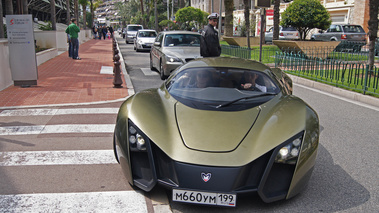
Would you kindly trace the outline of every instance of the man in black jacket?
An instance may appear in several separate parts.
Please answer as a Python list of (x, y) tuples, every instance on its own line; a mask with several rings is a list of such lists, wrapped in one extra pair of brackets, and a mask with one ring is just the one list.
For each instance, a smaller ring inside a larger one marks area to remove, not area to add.
[(206, 57), (216, 57), (220, 56), (221, 52), (221, 47), (219, 42), (218, 33), (215, 29), (215, 26), (217, 26), (219, 16), (217, 13), (213, 13), (208, 16), (209, 23), (208, 25), (204, 27), (204, 29), (201, 34), (200, 52), (201, 56)]

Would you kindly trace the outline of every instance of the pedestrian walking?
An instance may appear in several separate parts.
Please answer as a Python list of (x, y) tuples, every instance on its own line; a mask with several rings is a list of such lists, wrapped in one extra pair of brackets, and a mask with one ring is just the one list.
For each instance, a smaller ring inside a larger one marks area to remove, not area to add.
[(217, 25), (219, 16), (217, 13), (213, 13), (208, 16), (208, 18), (209, 22), (207, 26), (205, 26), (203, 32), (202, 30), (200, 41), (201, 39), (200, 46), (200, 52), (201, 56), (206, 57), (217, 57), (221, 55), (221, 47), (219, 41), (218, 35), (218, 31), (214, 29)]
[(100, 26), (98, 26), (97, 31), (98, 35), (98, 39), (101, 40), (102, 34), (102, 27)]
[(71, 43), (71, 55), (73, 59), (77, 60), (81, 60), (78, 55), (79, 49), (79, 45), (78, 34), (80, 31), (79, 27), (76, 24), (76, 20), (74, 17), (72, 20), (71, 18), (71, 23), (67, 28), (65, 32), (68, 34), (69, 34)]
[(102, 29), (103, 38), (105, 41), (107, 32), (108, 31), (106, 26), (104, 25)]
[(110, 31), (111, 38), (113, 38), (113, 33), (114, 31), (111, 25), (109, 28), (109, 33)]
[(96, 26), (93, 26), (92, 30), (93, 32), (94, 39), (98, 38), (97, 37), (97, 30)]

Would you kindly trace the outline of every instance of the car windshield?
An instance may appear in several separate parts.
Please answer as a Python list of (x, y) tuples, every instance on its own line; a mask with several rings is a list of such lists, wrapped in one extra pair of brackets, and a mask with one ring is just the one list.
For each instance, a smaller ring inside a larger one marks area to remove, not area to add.
[(129, 31), (137, 31), (143, 28), (141, 27), (143, 26), (128, 26), (127, 29)]
[(156, 36), (156, 32), (152, 31), (140, 31), (138, 35), (138, 37), (148, 37), (155, 38)]
[(296, 28), (292, 27), (282, 27), (281, 31), (297, 31)]
[(227, 110), (225, 111), (241, 110), (257, 106), (262, 104), (273, 98), (280, 90), (278, 86), (273, 82), (269, 76), (262, 72), (258, 71), (233, 68), (211, 67), (203, 67), (199, 68), (190, 68), (181, 71), (173, 75), (166, 83), (166, 87), (170, 94), (171, 95), (180, 102), (190, 107), (201, 109), (216, 110)]
[(365, 32), (361, 26), (353, 25), (345, 25), (344, 27), (343, 25), (344, 32), (357, 33), (363, 33)]
[(183, 46), (200, 46), (200, 35), (192, 34), (167, 34), (165, 37), (164, 47)]

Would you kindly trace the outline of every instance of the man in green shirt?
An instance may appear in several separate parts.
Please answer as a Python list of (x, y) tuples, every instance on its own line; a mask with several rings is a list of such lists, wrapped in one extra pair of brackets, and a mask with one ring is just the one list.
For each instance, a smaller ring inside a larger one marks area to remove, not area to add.
[(67, 28), (65, 32), (70, 35), (71, 49), (71, 54), (70, 54), (74, 60), (80, 60), (82, 59), (78, 57), (79, 45), (78, 34), (80, 31), (79, 27), (76, 24), (76, 19), (74, 18), (70, 20), (72, 22)]

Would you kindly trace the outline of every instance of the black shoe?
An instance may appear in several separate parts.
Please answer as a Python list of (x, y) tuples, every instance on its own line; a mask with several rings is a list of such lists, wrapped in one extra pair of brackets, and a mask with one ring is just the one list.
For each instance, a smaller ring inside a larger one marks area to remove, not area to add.
[(78, 57), (76, 58), (74, 59), (76, 60), (80, 60), (82, 59)]

